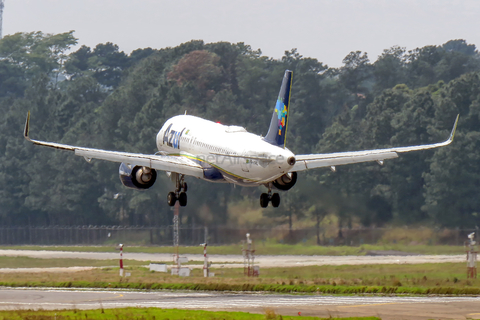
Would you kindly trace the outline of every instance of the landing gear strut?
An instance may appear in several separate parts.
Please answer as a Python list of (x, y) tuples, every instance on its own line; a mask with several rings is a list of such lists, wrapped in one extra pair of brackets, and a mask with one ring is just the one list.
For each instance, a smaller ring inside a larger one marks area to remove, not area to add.
[(184, 175), (176, 174), (174, 175), (176, 176), (171, 179), (175, 179), (176, 185), (175, 191), (173, 192), (169, 192), (167, 196), (167, 202), (169, 206), (174, 206), (177, 200), (179, 201), (179, 205), (183, 207), (187, 205), (187, 196), (186, 192), (188, 188), (187, 184), (184, 180)]
[(268, 193), (262, 193), (260, 197), (260, 204), (262, 208), (266, 208), (267, 207), (269, 202), (271, 201), (273, 207), (278, 207), (280, 203), (280, 197), (278, 193), (274, 193), (272, 194), (271, 188), (269, 188)]

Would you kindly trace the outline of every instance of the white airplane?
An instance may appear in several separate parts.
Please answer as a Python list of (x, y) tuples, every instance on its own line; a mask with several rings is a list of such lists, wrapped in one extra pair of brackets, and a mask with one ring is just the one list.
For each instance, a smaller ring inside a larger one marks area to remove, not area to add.
[(271, 193), (274, 189), (286, 191), (295, 185), (297, 178), (297, 172), (320, 167), (330, 167), (334, 172), (337, 165), (375, 161), (382, 165), (385, 159), (397, 158), (399, 153), (437, 148), (450, 144), (453, 140), (458, 121), (457, 117), (449, 138), (444, 142), (424, 145), (360, 151), (319, 154), (295, 155), (285, 147), (293, 72), (286, 69), (267, 135), (263, 137), (246, 131), (244, 127), (224, 125), (190, 115), (179, 115), (168, 119), (156, 136), (156, 144), (159, 151), (153, 155), (111, 151), (73, 146), (29, 139), (29, 112), (25, 126), (24, 137), (32, 143), (43, 146), (71, 151), (87, 160), (98, 159), (121, 163), (119, 170), (121, 182), (127, 187), (138, 189), (147, 189), (153, 186), (157, 176), (156, 170), (165, 171), (176, 185), (174, 191), (168, 193), (167, 200), (169, 206), (175, 205), (177, 199), (181, 207), (187, 205), (187, 184), (184, 177), (190, 176), (212, 182), (237, 184), (243, 186), (256, 186), (263, 185), (268, 188), (268, 193), (262, 193), (260, 197), (260, 207), (267, 207), (270, 201), (273, 207), (278, 207), (280, 203), (279, 193)]

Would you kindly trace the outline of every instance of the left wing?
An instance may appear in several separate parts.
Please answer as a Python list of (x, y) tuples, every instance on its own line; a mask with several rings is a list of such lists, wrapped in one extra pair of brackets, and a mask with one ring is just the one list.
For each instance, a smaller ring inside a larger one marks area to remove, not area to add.
[(160, 155), (151, 155), (131, 153), (112, 151), (74, 146), (56, 143), (34, 140), (29, 137), (29, 127), (30, 111), (27, 116), (24, 133), (25, 139), (37, 145), (69, 151), (73, 151), (76, 155), (84, 157), (89, 162), (93, 159), (98, 159), (121, 163), (121, 162), (135, 166), (142, 166), (164, 171), (175, 172), (177, 173), (200, 178), (204, 177), (203, 168), (195, 162), (185, 157), (168, 156)]
[(296, 163), (289, 172), (300, 171), (322, 167), (330, 167), (335, 171), (335, 166), (340, 165), (373, 161), (377, 161), (382, 165), (384, 160), (398, 157), (398, 153), (403, 153), (412, 151), (432, 149), (448, 145), (453, 141), (458, 122), (459, 116), (458, 114), (452, 130), (448, 139), (443, 142), (432, 144), (413, 146), (392, 148), (372, 150), (349, 152), (344, 152), (324, 154), (296, 155)]

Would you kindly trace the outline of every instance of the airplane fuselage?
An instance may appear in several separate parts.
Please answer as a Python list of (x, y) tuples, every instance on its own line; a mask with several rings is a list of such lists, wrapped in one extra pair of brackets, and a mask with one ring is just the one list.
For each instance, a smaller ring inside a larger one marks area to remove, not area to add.
[(279, 147), (267, 142), (260, 136), (247, 132), (243, 127), (235, 126), (227, 126), (190, 115), (181, 115), (168, 119), (157, 135), (156, 140), (157, 148), (161, 154), (172, 156), (186, 157), (200, 164), (204, 169), (205, 175), (203, 179), (214, 182), (226, 182), (249, 186), (254, 186), (268, 183), (289, 172), (295, 161), (294, 155), (290, 150)]

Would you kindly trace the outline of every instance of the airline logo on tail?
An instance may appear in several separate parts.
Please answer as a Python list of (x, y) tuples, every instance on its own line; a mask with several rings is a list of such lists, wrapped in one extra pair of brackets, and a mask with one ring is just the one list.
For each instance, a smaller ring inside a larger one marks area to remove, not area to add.
[(286, 120), (288, 111), (287, 107), (283, 102), (280, 96), (279, 98), (276, 105), (275, 110), (278, 116), (278, 130), (279, 128), (278, 135), (280, 136), (282, 135), (282, 131), (285, 127), (286, 130)]

